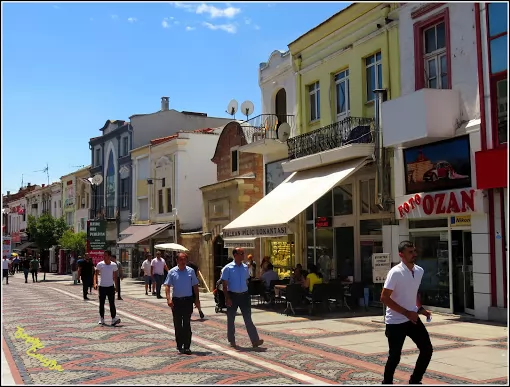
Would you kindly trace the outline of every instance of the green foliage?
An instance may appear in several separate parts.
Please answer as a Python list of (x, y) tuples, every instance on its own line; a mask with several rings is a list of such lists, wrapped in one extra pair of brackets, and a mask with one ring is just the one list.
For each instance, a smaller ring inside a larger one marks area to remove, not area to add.
[(87, 234), (86, 232), (80, 232), (76, 233), (72, 230), (69, 229), (64, 232), (62, 236), (58, 242), (62, 248), (71, 250), (80, 253), (78, 254), (83, 254), (86, 248)]
[(63, 217), (58, 219), (53, 217), (49, 214), (44, 214), (37, 218), (29, 215), (28, 217), (27, 230), (32, 240), (40, 250), (47, 250), (51, 247), (57, 245), (64, 232), (69, 229)]

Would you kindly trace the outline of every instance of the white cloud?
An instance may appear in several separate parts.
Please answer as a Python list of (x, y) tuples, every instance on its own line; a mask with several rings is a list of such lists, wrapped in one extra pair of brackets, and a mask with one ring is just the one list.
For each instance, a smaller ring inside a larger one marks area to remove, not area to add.
[(237, 32), (237, 28), (235, 25), (231, 24), (227, 24), (215, 25), (204, 21), (203, 26), (211, 30), (221, 30), (229, 33), (234, 34)]
[(187, 26), (186, 29), (186, 31), (192, 31), (196, 29), (195, 27)]
[(118, 19), (118, 15), (114, 15), (116, 14), (112, 15), (111, 14), (111, 18), (114, 20), (117, 20)]
[(222, 9), (218, 8), (214, 6), (203, 3), (196, 8), (196, 14), (208, 14), (212, 18), (220, 18), (222, 17), (232, 19), (242, 11), (238, 8), (232, 7), (230, 6), (226, 8)]
[(169, 28), (170, 26), (169, 21), (168, 23), (168, 18), (164, 18), (162, 22), (162, 27), (165, 28)]
[(179, 25), (181, 23), (178, 21), (174, 21), (175, 26), (176, 25)]
[(250, 25), (251, 23), (251, 19), (247, 18), (244, 19), (246, 25)]
[(129, 17), (127, 20), (129, 21), (127, 22), (133, 23), (137, 22), (137, 18), (133, 17)]
[(241, 12), (241, 8), (232, 7), (228, 2), (225, 8), (219, 8), (213, 5), (209, 5), (205, 3), (197, 4), (193, 3), (171, 2), (170, 4), (179, 9), (184, 9), (189, 12), (193, 12), (200, 15), (205, 14), (212, 18), (225, 18), (232, 19)]

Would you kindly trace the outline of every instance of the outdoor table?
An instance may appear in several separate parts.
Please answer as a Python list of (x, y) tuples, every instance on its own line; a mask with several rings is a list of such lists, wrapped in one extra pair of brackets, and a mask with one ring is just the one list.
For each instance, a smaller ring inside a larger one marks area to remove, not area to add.
[(281, 293), (285, 293), (285, 290), (288, 285), (284, 284), (280, 284), (278, 285), (274, 285), (275, 297), (277, 297), (281, 295)]

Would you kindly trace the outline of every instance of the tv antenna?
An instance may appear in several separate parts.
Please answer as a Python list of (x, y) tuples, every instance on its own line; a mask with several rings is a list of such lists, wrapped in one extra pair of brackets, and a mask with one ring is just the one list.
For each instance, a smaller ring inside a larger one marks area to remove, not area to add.
[(47, 175), (48, 187), (49, 185), (49, 168), (48, 163), (47, 163), (45, 168), (41, 170), (34, 171), (34, 173), (37, 172), (45, 172)]
[(246, 121), (248, 121), (250, 115), (253, 113), (254, 109), (254, 103), (248, 100), (246, 101), (244, 101), (241, 105), (241, 111), (246, 117)]
[(227, 108), (226, 113), (230, 115), (235, 119), (235, 115), (238, 109), (238, 102), (234, 99), (232, 99), (229, 103)]
[(69, 167), (74, 168), (82, 168), (86, 166), (84, 165), (73, 165), (75, 166), (72, 165)]

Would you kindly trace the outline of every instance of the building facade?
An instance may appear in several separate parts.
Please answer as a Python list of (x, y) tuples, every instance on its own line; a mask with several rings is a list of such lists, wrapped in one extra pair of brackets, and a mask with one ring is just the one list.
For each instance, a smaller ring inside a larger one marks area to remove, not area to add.
[(51, 190), (51, 214), (54, 218), (58, 218), (62, 217), (62, 184), (59, 180), (59, 182), (52, 183), (50, 186)]
[(212, 289), (219, 278), (221, 268), (227, 263), (227, 259), (234, 247), (245, 247), (248, 253), (253, 253), (255, 262), (260, 262), (261, 248), (258, 238), (227, 238), (222, 229), (228, 224), (251, 207), (263, 197), (264, 184), (263, 159), (260, 154), (240, 152), (240, 148), (247, 143), (244, 130), (238, 122), (233, 121), (224, 127), (214, 150), (208, 155), (216, 166), (215, 177), (215, 183), (200, 187), (202, 194), (203, 207), (202, 226), (203, 238), (200, 263), (201, 270), (210, 289)]
[(75, 201), (75, 206), (74, 226), (73, 228), (75, 232), (87, 232), (87, 223), (90, 214), (92, 191), (90, 177), (90, 165), (75, 172), (74, 173), (76, 186)]
[(223, 230), (230, 235), (259, 235), (270, 239), (283, 236), (294, 240), (295, 262), (307, 266), (326, 259), (330, 260), (333, 278), (352, 276), (356, 282), (363, 282), (370, 290), (370, 300), (379, 300), (378, 290), (372, 284), (371, 254), (383, 251), (382, 224), (391, 223), (393, 216), (391, 206), (386, 205), (392, 194), (389, 186), (391, 162), (379, 144), (378, 127), (375, 119), (377, 100), (376, 89), (385, 89), (388, 99), (399, 97), (400, 87), (397, 5), (392, 4), (354, 3), (288, 45), (296, 76), (297, 135), (287, 140), (289, 161), (282, 163), (282, 170), (291, 175), (254, 206)]
[(478, 77), (478, 99), (482, 102), (480, 108), (481, 123), (480, 128), (481, 140), (480, 149), (475, 155), (477, 189), (487, 190), (489, 226), (488, 240), (490, 257), (489, 262), (490, 278), (490, 291), (491, 295), (488, 316), (490, 320), (507, 321), (508, 279), (507, 275), (508, 255), (508, 146), (507, 138), (508, 134), (508, 76), (507, 72), (508, 18), (508, 3), (488, 3), (474, 3), (475, 21), (477, 39)]
[(398, 224), (387, 226), (392, 256), (398, 261), (397, 248), (399, 241), (408, 239), (414, 242), (418, 251), (418, 263), (425, 271), (420, 292), (422, 303), (432, 310), (471, 314), (480, 319), (487, 319), (491, 296), (488, 234), (489, 233), (486, 195), (478, 188), (474, 154), (481, 149), (480, 130), (480, 107), (477, 95), (478, 89), (475, 17), (473, 4), (453, 3), (446, 4), (410, 3), (399, 7), (401, 70), (401, 97), (383, 103), (382, 112), (384, 146), (393, 148), (394, 158), (393, 172), (395, 196), (395, 214)]
[(26, 195), (39, 187), (39, 186), (29, 184), (25, 187), (20, 188), (18, 192), (13, 194), (8, 191), (6, 195), (3, 196), (2, 201), (3, 205), (2, 212), (3, 227), (2, 231), (3, 235), (10, 236), (13, 245), (13, 249), (23, 250), (28, 245), (27, 240), (27, 222), (28, 218), (27, 213), (27, 204)]

